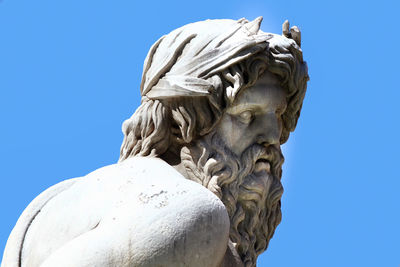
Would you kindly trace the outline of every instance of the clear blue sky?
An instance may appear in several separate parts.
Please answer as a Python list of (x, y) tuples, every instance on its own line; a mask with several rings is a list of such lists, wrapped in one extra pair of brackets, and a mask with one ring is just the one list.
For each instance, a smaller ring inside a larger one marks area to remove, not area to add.
[(0, 164), (1, 168), (0, 207), (2, 212), (0, 226), (0, 251), (4, 248), (8, 236), (19, 215), (30, 201), (44, 189), (66, 178), (82, 176), (99, 167), (117, 162), (122, 136), (121, 123), (133, 113), (140, 101), (139, 87), (143, 61), (150, 47), (159, 37), (184, 24), (209, 18), (253, 18), (264, 15), (263, 30), (280, 34), (282, 22), (287, 19), (302, 29), (304, 58), (309, 63), (310, 81), (298, 127), (285, 147), (286, 157), (284, 172), (283, 220), (270, 244), (269, 250), (259, 258), (259, 266), (400, 266), (400, 186), (398, 166), (400, 148), (399, 121), (399, 61), (399, 5), (388, 1), (253, 1), (157, 1), (47, 0), (2, 0), (0, 4)]

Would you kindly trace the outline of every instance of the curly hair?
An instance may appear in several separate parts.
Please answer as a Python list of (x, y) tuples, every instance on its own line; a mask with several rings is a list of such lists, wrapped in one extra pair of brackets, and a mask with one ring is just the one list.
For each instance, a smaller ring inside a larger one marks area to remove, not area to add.
[(277, 35), (268, 41), (269, 45), (266, 49), (215, 74), (207, 79), (214, 86), (215, 90), (210, 96), (180, 97), (164, 99), (153, 99), (143, 96), (141, 104), (132, 117), (123, 123), (124, 140), (121, 149), (120, 161), (133, 156), (152, 156), (159, 157), (172, 150), (179, 155), (179, 151), (182, 146), (210, 132), (219, 120), (227, 106), (233, 101), (240, 91), (253, 85), (264, 72), (268, 71), (278, 76), (282, 86), (286, 92), (288, 105), (286, 110), (282, 116), (283, 128), (280, 140), (281, 144), (286, 142), (290, 133), (295, 129), (300, 113), (306, 90), (306, 85), (308, 80), (307, 65), (303, 60), (301, 49), (294, 40)]

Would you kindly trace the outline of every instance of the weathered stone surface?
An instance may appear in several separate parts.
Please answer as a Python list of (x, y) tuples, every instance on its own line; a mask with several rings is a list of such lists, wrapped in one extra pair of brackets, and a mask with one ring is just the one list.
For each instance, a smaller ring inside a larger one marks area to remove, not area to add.
[(209, 20), (186, 25), (160, 38), (151, 48), (145, 61), (141, 85), (142, 103), (133, 116), (123, 123), (124, 138), (119, 162), (97, 170), (83, 177), (67, 180), (50, 188), (37, 197), (22, 214), (10, 236), (3, 256), (2, 267), (99, 266), (255, 266), (257, 256), (265, 250), (281, 219), (280, 200), (283, 190), (280, 180), (283, 158), (280, 148), (295, 128), (300, 112), (308, 79), (307, 66), (302, 57), (300, 30), (296, 27), (289, 28), (287, 20), (282, 26), (283, 36), (260, 31), (261, 17), (251, 22), (244, 20)]

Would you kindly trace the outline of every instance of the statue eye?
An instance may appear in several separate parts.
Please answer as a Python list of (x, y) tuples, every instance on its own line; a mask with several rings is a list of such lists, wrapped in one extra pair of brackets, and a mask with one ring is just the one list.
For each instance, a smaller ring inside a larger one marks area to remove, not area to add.
[(243, 113), (242, 111), (239, 115), (240, 120), (244, 123), (250, 123), (252, 121), (253, 117), (253, 115), (251, 111), (244, 111)]

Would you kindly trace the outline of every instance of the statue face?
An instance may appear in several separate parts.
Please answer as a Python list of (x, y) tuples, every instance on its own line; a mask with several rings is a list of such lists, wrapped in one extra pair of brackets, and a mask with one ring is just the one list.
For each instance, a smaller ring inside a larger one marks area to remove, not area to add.
[(228, 107), (216, 129), (217, 134), (224, 140), (226, 146), (234, 153), (239, 156), (250, 146), (257, 143), (265, 146), (272, 145), (279, 145), (282, 131), (282, 121), (281, 117), (285, 110), (287, 105), (286, 98), (286, 92), (280, 85), (278, 78), (267, 70), (257, 81), (254, 85), (241, 91), (232, 104)]

